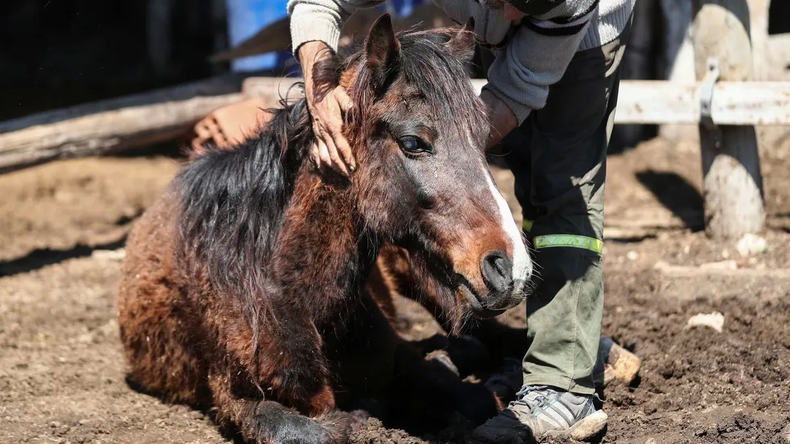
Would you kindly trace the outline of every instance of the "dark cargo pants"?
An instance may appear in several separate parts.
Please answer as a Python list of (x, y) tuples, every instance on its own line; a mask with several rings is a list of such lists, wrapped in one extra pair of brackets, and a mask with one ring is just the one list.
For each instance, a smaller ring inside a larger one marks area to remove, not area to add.
[(577, 52), (562, 79), (551, 87), (545, 108), (533, 112), (524, 123), (504, 139), (501, 147), (507, 162), (515, 176), (515, 193), (523, 209), (525, 234), (532, 244), (539, 277), (536, 292), (527, 302), (529, 348), (523, 361), (524, 385), (549, 385), (580, 394), (592, 394), (595, 390), (593, 370), (599, 378), (601, 369), (595, 369), (599, 346), (604, 295), (602, 267), (604, 189), (607, 149), (612, 129), (619, 82), (619, 67), (628, 34), (627, 28), (618, 39), (599, 48)]

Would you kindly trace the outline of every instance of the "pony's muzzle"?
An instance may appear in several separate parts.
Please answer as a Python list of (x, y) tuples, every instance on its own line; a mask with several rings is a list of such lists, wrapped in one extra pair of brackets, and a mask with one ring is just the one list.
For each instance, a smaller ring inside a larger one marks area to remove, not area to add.
[(490, 292), (497, 293), (503, 293), (512, 291), (514, 282), (513, 269), (513, 262), (502, 250), (495, 250), (484, 255), (481, 261), (481, 271), (483, 279)]
[(525, 268), (523, 264), (515, 263), (514, 259), (501, 249), (497, 249), (484, 254), (480, 262), (480, 271), (487, 291), (476, 292), (469, 288), (465, 288), (463, 292), (470, 304), (475, 315), (480, 318), (487, 318), (496, 316), (517, 305), (526, 297), (526, 281), (531, 273), (531, 263)]

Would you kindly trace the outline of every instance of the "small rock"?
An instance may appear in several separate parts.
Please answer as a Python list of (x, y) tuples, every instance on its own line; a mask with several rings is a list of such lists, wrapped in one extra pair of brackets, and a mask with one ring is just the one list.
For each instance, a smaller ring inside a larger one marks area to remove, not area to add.
[(89, 332), (90, 333), (85, 333), (80, 335), (76, 338), (76, 342), (83, 344), (88, 344), (93, 342), (94, 338), (93, 334)]
[(736, 247), (737, 250), (742, 257), (746, 257), (763, 253), (767, 250), (768, 246), (767, 241), (762, 237), (752, 234), (746, 234), (737, 242)]
[(688, 320), (686, 328), (690, 328), (698, 326), (704, 326), (709, 327), (715, 330), (721, 334), (723, 326), (724, 320), (724, 315), (718, 312), (715, 312), (710, 314), (704, 314), (700, 313), (692, 317)]
[(648, 438), (645, 442), (645, 444), (657, 444), (657, 441), (653, 438)]
[(69, 203), (74, 201), (75, 197), (74, 193), (69, 192), (64, 190), (59, 190), (55, 192), (54, 196), (53, 196), (55, 201), (62, 203)]
[(639, 254), (635, 251), (629, 251), (626, 256), (628, 260), (634, 261), (638, 259), (639, 258)]

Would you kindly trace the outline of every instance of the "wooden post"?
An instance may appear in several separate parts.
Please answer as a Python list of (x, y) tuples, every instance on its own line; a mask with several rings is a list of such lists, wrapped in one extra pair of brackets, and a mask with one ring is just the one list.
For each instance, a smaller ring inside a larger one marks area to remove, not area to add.
[(770, 62), (767, 51), (768, 49), (768, 15), (770, 0), (747, 0), (750, 17), (750, 33), (754, 70), (754, 79), (759, 80), (771, 80), (770, 75)]
[[(755, 233), (762, 230), (765, 218), (763, 188), (756, 133), (754, 126), (722, 126), (711, 127), (703, 124), (699, 126), (703, 170), (706, 231), (710, 237), (722, 239), (736, 238), (748, 233)], [(692, 27), (692, 39), (694, 48), (696, 77), (701, 80), (706, 76), (708, 58), (716, 58), (720, 69), (720, 80), (747, 81), (753, 79), (753, 62), (750, 38), (750, 26), (749, 11), (746, 0), (694, 0), (695, 15)]]

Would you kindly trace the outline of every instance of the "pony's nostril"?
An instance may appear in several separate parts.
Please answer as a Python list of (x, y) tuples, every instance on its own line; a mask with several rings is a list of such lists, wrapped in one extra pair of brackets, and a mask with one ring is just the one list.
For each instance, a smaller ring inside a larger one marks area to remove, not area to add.
[(495, 250), (484, 256), (481, 266), (483, 278), (490, 290), (500, 292), (509, 290), (513, 282), (512, 272), (513, 266), (512, 260), (503, 252), (499, 250)]

